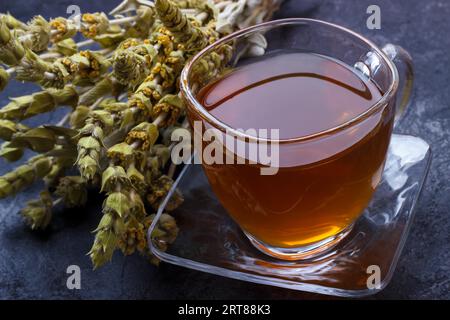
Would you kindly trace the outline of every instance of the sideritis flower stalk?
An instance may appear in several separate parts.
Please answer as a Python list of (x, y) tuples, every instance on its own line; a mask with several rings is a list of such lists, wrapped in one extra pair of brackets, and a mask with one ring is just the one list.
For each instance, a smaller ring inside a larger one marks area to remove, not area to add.
[(89, 181), (93, 179), (98, 171), (100, 164), (100, 153), (104, 147), (103, 140), (108, 133), (113, 129), (113, 120), (112, 116), (108, 111), (102, 110), (96, 110), (91, 112), (89, 117), (87, 118), (85, 126), (79, 130), (78, 151), (78, 156), (77, 163), (81, 176)]
[(42, 178), (50, 172), (52, 164), (53, 158), (39, 155), (32, 158), (25, 164), (18, 167), (14, 170), (0, 177), (0, 198), (4, 198), (8, 196), (12, 195), (33, 184), (36, 180)]
[(45, 87), (62, 88), (70, 82), (76, 85), (84, 86), (89, 85), (93, 85), (108, 69), (110, 65), (107, 59), (102, 55), (93, 51), (81, 51), (71, 56), (57, 59), (53, 62), (47, 62), (30, 50), (26, 48), (26, 53), (21, 62), (16, 69), (16, 79), (21, 81), (36, 82)]
[(11, 102), (2, 108), (0, 110), (0, 119), (17, 120), (22, 120), (40, 114), (53, 111), (56, 107), (63, 106), (69, 106), (74, 107), (77, 105), (79, 96), (77, 91), (74, 87), (69, 85), (61, 89), (57, 89), (49, 88), (45, 90), (28, 95), (15, 98), (11, 98)]

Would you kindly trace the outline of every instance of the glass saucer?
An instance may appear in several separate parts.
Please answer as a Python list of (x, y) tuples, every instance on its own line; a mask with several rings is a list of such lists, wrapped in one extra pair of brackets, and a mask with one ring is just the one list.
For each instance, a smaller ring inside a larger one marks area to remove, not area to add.
[(369, 206), (358, 220), (350, 234), (331, 250), (313, 259), (298, 261), (283, 261), (272, 258), (262, 253), (253, 246), (240, 229), (231, 219), (215, 196), (200, 165), (186, 165), (181, 172), (172, 189), (158, 211), (154, 224), (150, 227), (149, 235), (163, 211), (176, 186), (183, 194), (186, 201), (172, 213), (176, 219), (180, 230), (178, 237), (165, 253), (160, 250), (149, 240), (150, 251), (163, 261), (177, 265), (231, 278), (297, 290), (346, 297), (359, 297), (377, 293), (389, 283), (408, 234), (414, 213), (414, 209), (427, 175), (431, 160), (431, 151), (429, 145), (423, 140), (417, 137), (395, 134), (392, 138), (382, 180)]

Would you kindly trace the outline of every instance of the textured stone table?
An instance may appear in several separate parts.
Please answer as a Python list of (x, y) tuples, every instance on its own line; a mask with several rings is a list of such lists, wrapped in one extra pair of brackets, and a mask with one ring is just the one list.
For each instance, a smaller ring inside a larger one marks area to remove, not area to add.
[[(450, 253), (449, 249), (450, 207), (450, 155), (449, 151), (450, 135), (450, 22), (450, 2), (442, 0), (403, 0), (393, 1), (367, 0), (291, 0), (286, 2), (276, 17), (311, 17), (340, 24), (361, 33), (380, 45), (389, 42), (397, 43), (408, 49), (414, 58), (416, 69), (416, 82), (414, 103), (400, 129), (406, 133), (422, 137), (432, 145), (435, 156), (426, 186), (418, 205), (415, 220), (392, 281), (384, 291), (373, 297), (377, 299), (410, 298), (450, 299)], [(0, 202), (0, 299), (28, 298), (73, 299), (104, 298), (139, 299), (200, 298), (206, 299), (233, 298), (301, 299), (324, 298), (320, 296), (232, 280), (164, 264), (157, 269), (138, 256), (125, 258), (120, 254), (115, 254), (113, 262), (94, 272), (86, 253), (90, 248), (94, 236), (90, 232), (96, 227), (101, 215), (101, 198), (94, 195), (87, 208), (56, 213), (50, 230), (38, 233), (29, 231), (17, 213), (25, 201), (39, 189), (32, 189), (26, 193)], [(120, 1), (42, 0), (25, 0), (7, 1), (1, 0), (0, 12), (9, 11), (23, 20), (31, 18), (33, 14), (41, 14), (46, 17), (66, 15), (66, 6), (79, 3), (83, 11), (106, 10)], [(72, 264), (80, 265), (82, 272), (82, 290), (66, 290), (66, 267)], [(382, 30), (367, 30), (366, 25), (366, 9), (371, 3), (381, 6)], [(22, 95), (24, 86), (11, 85), (7, 91), (0, 94), (1, 106), (7, 102), (7, 96)], [(0, 174), (10, 171), (11, 166), (1, 159)], [(60, 113), (39, 119), (54, 121), (61, 117)]]

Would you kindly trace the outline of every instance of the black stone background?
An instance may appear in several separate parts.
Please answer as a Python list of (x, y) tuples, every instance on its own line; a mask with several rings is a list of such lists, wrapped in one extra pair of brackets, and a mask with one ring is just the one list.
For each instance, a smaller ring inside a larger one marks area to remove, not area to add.
[[(414, 59), (416, 68), (416, 81), (414, 103), (400, 129), (406, 133), (422, 137), (432, 145), (434, 156), (432, 167), (425, 189), (419, 202), (413, 226), (392, 281), (385, 290), (372, 298), (379, 299), (411, 298), (450, 299), (449, 209), (450, 179), (449, 169), (450, 103), (450, 54), (450, 1), (423, 0), (291, 0), (285, 2), (275, 17), (310, 17), (337, 23), (359, 32), (380, 45), (389, 42), (400, 44), (410, 51)], [(15, 197), (0, 201), (0, 299), (36, 298), (41, 299), (88, 299), (92, 298), (147, 299), (201, 298), (206, 299), (306, 299), (327, 297), (238, 281), (164, 264), (156, 268), (137, 255), (125, 258), (119, 253), (114, 256), (113, 262), (93, 272), (87, 253), (95, 236), (90, 233), (96, 227), (101, 215), (101, 198), (93, 195), (86, 209), (57, 212), (49, 232), (30, 232), (24, 225), (18, 213), (24, 202), (34, 196), (39, 189), (34, 188)], [(65, 16), (68, 4), (79, 4), (83, 12), (107, 10), (116, 5), (120, 1), (44, 0), (0, 0), (0, 12), (8, 11), (24, 21), (38, 13), (46, 17)], [(66, 267), (72, 264), (80, 265), (82, 272), (82, 290), (66, 290)], [(367, 30), (366, 25), (366, 8), (374, 3), (381, 6), (382, 30)], [(33, 91), (33, 85), (12, 85), (0, 95), (0, 105), (7, 104), (7, 96), (16, 96)], [(57, 121), (65, 110), (61, 110), (53, 114), (41, 117), (40, 121)], [(13, 167), (0, 159), (0, 174), (7, 172)]]

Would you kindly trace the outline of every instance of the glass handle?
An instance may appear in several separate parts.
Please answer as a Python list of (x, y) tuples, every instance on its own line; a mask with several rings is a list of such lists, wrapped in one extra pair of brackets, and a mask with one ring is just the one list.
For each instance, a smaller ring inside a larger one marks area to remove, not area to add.
[(411, 98), (412, 94), (414, 79), (414, 70), (412, 58), (408, 52), (400, 46), (392, 44), (386, 44), (382, 49), (385, 54), (393, 61), (397, 68), (399, 75), (400, 80), (399, 85), (399, 92), (397, 95), (396, 107), (397, 107), (395, 119), (394, 126), (397, 126), (399, 122), (403, 117), (411, 102)]

